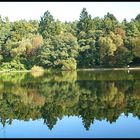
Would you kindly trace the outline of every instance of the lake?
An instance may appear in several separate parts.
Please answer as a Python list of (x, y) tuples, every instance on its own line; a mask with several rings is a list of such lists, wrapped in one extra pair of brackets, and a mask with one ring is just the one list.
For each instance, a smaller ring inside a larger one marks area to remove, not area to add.
[(0, 76), (0, 138), (135, 138), (140, 137), (140, 71), (91, 71), (55, 72), (45, 71), (43, 75), (39, 75), (28, 73), (1, 73)]

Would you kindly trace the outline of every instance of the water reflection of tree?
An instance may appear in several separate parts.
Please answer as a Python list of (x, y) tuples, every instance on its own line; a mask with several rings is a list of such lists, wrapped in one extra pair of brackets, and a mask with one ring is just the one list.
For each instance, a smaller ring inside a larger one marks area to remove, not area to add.
[[(133, 79), (133, 74), (127, 76), (132, 78), (131, 80), (105, 80), (104, 75), (99, 75), (103, 80), (77, 80), (79, 75), (75, 72), (68, 73), (62, 72), (58, 73), (47, 73), (43, 76), (36, 78), (29, 74), (15, 74), (8, 76), (4, 74), (0, 76), (0, 121), (5, 127), (5, 124), (11, 124), (13, 119), (28, 121), (31, 119), (35, 120), (43, 117), (44, 122), (49, 128), (51, 130), (57, 122), (58, 120), (63, 118), (63, 116), (77, 116), (82, 118), (83, 124), (87, 131), (95, 120), (106, 120), (110, 122), (110, 123), (115, 122), (122, 113), (126, 114), (131, 113), (139, 118), (140, 118), (140, 90), (139, 92), (140, 81)], [(94, 79), (100, 78), (96, 74), (91, 74)]]

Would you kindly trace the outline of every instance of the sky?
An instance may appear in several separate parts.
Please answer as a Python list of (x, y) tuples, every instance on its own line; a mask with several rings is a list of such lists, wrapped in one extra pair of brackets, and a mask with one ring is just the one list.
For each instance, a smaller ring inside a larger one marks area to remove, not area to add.
[(109, 12), (115, 15), (115, 16), (120, 22), (125, 18), (129, 21), (133, 18), (135, 18), (140, 12), (140, 2), (0, 2), (0, 14), (3, 18), (7, 16), (10, 20), (11, 21), (13, 21), (22, 19), (31, 20), (29, 19), (35, 20), (33, 19), (40, 20), (40, 17), (43, 16), (44, 12), (48, 10), (49, 10), (55, 19), (59, 19), (61, 21), (71, 21), (78, 20), (81, 12), (82, 8), (86, 8), (88, 12), (93, 18), (97, 16), (102, 17)]

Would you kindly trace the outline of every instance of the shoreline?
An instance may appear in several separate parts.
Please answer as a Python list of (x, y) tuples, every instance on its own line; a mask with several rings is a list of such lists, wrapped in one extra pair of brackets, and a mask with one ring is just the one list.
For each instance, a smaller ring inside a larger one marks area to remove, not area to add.
[(131, 70), (140, 70), (140, 67), (135, 68), (133, 67), (131, 68), (98, 68), (84, 69), (77, 69), (77, 71), (104, 71), (115, 70), (113, 71), (122, 70), (128, 70), (126, 71)]
[[(133, 67), (131, 68), (94, 68), (80, 69), (75, 70), (78, 71), (110, 71), (110, 70), (114, 71), (125, 70), (129, 71), (130, 70), (140, 70), (140, 67)], [(6, 70), (4, 71), (0, 71), (0, 73), (6, 73), (11, 72), (9, 73), (13, 72), (11, 73), (17, 73), (15, 72), (20, 73), (27, 72), (31, 72), (31, 70), (23, 70), (19, 71), (21, 70), (14, 71), (16, 70), (12, 71), (10, 70)], [(62, 71), (64, 70), (59, 70)]]

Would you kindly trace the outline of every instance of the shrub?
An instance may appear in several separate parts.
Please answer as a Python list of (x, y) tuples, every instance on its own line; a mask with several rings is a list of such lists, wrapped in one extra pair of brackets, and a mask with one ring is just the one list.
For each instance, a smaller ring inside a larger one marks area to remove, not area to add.
[(6, 62), (2, 63), (1, 68), (0, 66), (0, 70), (9, 70), (7, 71), (11, 70), (10, 71), (22, 70), (26, 70), (23, 64), (19, 63), (21, 62), (17, 60), (13, 60), (10, 62)]
[(62, 62), (62, 70), (76, 70), (77, 68), (77, 64), (75, 59), (74, 58), (70, 58), (72, 59), (64, 60)]
[(42, 76), (44, 73), (44, 68), (39, 66), (35, 66), (35, 64), (31, 69), (31, 74), (35, 77)]
[(3, 58), (2, 54), (1, 56), (0, 54), (0, 62), (2, 62)]

